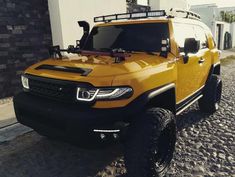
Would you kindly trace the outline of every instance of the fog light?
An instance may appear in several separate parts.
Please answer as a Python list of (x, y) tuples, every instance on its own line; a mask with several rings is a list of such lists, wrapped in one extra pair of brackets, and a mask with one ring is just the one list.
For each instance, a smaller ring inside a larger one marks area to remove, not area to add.
[(100, 136), (100, 137), (102, 140), (106, 138), (106, 135), (101, 133)]
[(21, 77), (21, 81), (23, 86), (25, 89), (29, 89), (29, 83), (28, 78), (23, 75)]
[(114, 133), (113, 135), (114, 139), (117, 139), (118, 138), (118, 134)]

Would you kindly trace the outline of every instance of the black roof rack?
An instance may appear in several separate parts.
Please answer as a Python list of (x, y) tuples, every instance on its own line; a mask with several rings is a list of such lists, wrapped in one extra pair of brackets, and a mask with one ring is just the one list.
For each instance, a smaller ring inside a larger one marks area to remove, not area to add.
[(121, 20), (128, 19), (126, 20), (133, 19), (142, 19), (150, 17), (161, 17), (166, 16), (166, 14), (165, 10), (158, 10), (154, 11), (140, 12), (126, 13), (116, 14), (104, 16), (99, 16), (94, 18), (94, 22), (110, 22), (114, 20)]
[(169, 13), (169, 14), (164, 10), (159, 10), (143, 12), (124, 13), (102, 16), (99, 16), (94, 18), (94, 22), (106, 22), (104, 23), (110, 22), (116, 20), (124, 20), (139, 19), (143, 19), (151, 17), (166, 17), (171, 18), (178, 17), (178, 14), (185, 14), (185, 16), (181, 16), (182, 18), (186, 18), (199, 20), (201, 19), (200, 15), (197, 14), (193, 12), (179, 9), (171, 9)]

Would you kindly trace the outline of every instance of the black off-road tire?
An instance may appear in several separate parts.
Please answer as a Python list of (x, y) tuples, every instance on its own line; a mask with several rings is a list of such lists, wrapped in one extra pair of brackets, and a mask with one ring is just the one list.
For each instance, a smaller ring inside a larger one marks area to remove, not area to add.
[(216, 75), (212, 75), (212, 76), (210, 80), (205, 87), (204, 91), (203, 92), (203, 96), (199, 101), (199, 107), (201, 111), (207, 113), (211, 114), (217, 111), (219, 107), (220, 99), (221, 101), (222, 89), (222, 81), (220, 77), (221, 76)]
[(129, 130), (125, 144), (125, 163), (128, 177), (163, 177), (167, 171), (169, 166), (172, 159), (175, 148), (176, 136), (176, 131), (175, 116), (169, 111), (164, 109), (158, 108), (151, 108), (146, 111), (140, 118), (133, 122)]

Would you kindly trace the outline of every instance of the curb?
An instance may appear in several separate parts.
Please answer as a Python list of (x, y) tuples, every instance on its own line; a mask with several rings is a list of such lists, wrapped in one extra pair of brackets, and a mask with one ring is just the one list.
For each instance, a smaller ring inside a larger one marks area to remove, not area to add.
[(18, 123), (16, 118), (14, 117), (12, 118), (10, 118), (5, 120), (1, 120), (0, 123), (0, 130), (7, 127), (15, 124)]
[(30, 128), (23, 125), (19, 123), (15, 123), (15, 124), (10, 125), (0, 129), (0, 144), (5, 142), (10, 141), (14, 139), (19, 136), (23, 135), (29, 132), (33, 131), (34, 130)]

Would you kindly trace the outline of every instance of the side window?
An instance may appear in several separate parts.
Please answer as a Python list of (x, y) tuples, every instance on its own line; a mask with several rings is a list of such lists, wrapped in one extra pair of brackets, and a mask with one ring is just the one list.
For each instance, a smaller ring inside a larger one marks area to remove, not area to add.
[(194, 30), (194, 26), (189, 24), (175, 23), (173, 24), (174, 32), (174, 36), (177, 43), (180, 49), (180, 52), (183, 52), (184, 48), (184, 43), (186, 38), (196, 38)]
[(195, 33), (196, 37), (196, 40), (200, 40), (200, 49), (203, 49), (208, 48), (208, 41), (206, 35), (206, 34), (203, 28), (199, 26), (194, 26)]

